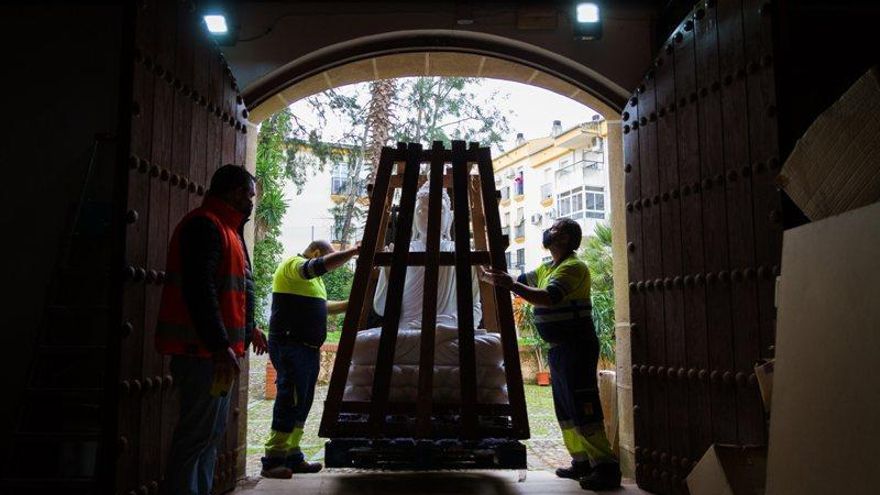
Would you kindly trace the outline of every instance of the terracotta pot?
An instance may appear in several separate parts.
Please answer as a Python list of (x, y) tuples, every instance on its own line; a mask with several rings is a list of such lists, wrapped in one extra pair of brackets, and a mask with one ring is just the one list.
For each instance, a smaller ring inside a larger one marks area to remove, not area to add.
[(542, 386), (546, 386), (550, 385), (550, 375), (549, 371), (540, 371), (536, 373), (536, 381), (538, 385)]
[(268, 400), (275, 399), (277, 393), (275, 381), (276, 379), (276, 371), (273, 366), (271, 362), (267, 360), (266, 367), (266, 373), (264, 393), (264, 398)]

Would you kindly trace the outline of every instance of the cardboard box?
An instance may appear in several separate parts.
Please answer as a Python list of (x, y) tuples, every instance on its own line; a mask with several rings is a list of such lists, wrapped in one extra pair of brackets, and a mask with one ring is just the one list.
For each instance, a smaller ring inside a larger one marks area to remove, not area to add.
[(756, 365), (754, 369), (764, 406), (765, 412), (770, 413), (773, 381), (775, 366), (775, 359), (771, 359)]
[(744, 447), (713, 444), (707, 451), (687, 477), (687, 486), (691, 495), (764, 495), (767, 464), (767, 450), (763, 447)]
[(830, 107), (818, 117), (800, 139), (785, 163), (777, 179), (787, 193), (808, 218), (813, 221), (842, 213), (880, 200), (880, 131), (880, 72), (876, 66), (870, 70), (857, 81)]
[(880, 203), (786, 231), (784, 235), (775, 357), (773, 408), (770, 419), (767, 486), (767, 495), (880, 494), (880, 376), (877, 365), (880, 354), (880, 305), (877, 300), (880, 283)]

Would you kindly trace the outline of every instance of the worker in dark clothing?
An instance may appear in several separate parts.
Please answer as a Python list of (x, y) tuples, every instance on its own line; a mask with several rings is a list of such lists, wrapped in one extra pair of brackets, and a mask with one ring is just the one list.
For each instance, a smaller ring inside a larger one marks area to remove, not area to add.
[(170, 366), (175, 385), (180, 393), (179, 419), (173, 435), (165, 481), (165, 493), (209, 495), (212, 491), (217, 447), (226, 427), (232, 384), (240, 369), (238, 363), (252, 340), (257, 354), (266, 352), (267, 343), (263, 334), (254, 324), (254, 288), (250, 262), (242, 235), (242, 229), (253, 208), (255, 189), (254, 179), (243, 167), (226, 164), (215, 172), (202, 205), (185, 216), (174, 230), (167, 255), (167, 265), (155, 338), (157, 351), (171, 356)]
[(543, 246), (551, 251), (552, 260), (539, 266), (536, 270), (520, 275), (516, 282), (508, 273), (497, 270), (481, 271), (481, 278), (490, 284), (508, 289), (534, 306), (535, 323), (539, 335), (551, 345), (548, 355), (555, 411), (566, 447), (572, 457), (571, 467), (557, 469), (556, 474), (561, 477), (579, 480), (582, 487), (589, 490), (608, 490), (620, 486), (621, 475), (619, 465), (605, 433), (598, 387), (597, 370), (599, 347), (593, 324), (590, 294), (590, 275), (587, 265), (576, 257), (575, 251), (580, 246), (582, 235), (580, 225), (572, 219), (564, 218), (558, 220), (544, 233)]
[(320, 365), (320, 348), (326, 338), (328, 313), (341, 313), (347, 309), (347, 301), (328, 301), (326, 288), (321, 276), (344, 265), (358, 253), (358, 247), (337, 251), (326, 241), (313, 241), (302, 254), (294, 256), (281, 263), (274, 275), (269, 337), (269, 355), (276, 372), (276, 396), (270, 433), (265, 445), (265, 455), (262, 459), (262, 476), (270, 478), (290, 478), (293, 473), (313, 473), (322, 470), (322, 464), (306, 461), (300, 447), (304, 424), (312, 404)]

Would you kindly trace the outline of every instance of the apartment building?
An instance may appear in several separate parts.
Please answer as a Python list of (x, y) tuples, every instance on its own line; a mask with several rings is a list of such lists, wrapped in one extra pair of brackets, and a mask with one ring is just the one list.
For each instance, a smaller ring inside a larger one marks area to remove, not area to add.
[(609, 214), (607, 155), (605, 149), (607, 134), (607, 123), (602, 119), (581, 123), (565, 130), (560, 121), (554, 121), (548, 136), (525, 140), (521, 134), (517, 136), (517, 146), (504, 154), (493, 158), (496, 186), (501, 192), (499, 206), (502, 228), (510, 240), (507, 252), (507, 261), (512, 273), (520, 273), (549, 258), (549, 252), (542, 248), (542, 232), (552, 224), (555, 219), (563, 217), (572, 218), (580, 223), (585, 237), (592, 233), (597, 223), (607, 221)]

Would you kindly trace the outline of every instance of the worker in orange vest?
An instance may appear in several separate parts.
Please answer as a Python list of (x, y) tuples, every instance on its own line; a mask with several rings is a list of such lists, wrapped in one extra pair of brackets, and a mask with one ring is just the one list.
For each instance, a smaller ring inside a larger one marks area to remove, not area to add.
[(254, 286), (250, 262), (242, 235), (242, 228), (252, 212), (255, 193), (255, 178), (241, 166), (224, 165), (215, 172), (202, 205), (185, 216), (174, 229), (167, 256), (166, 280), (163, 289), (155, 338), (157, 351), (171, 356), (171, 372), (180, 394), (179, 419), (173, 435), (165, 481), (166, 494), (211, 494), (218, 443), (225, 432), (233, 381), (240, 371), (239, 362), (252, 340), (257, 354), (265, 353), (267, 345), (264, 335), (254, 324)]

